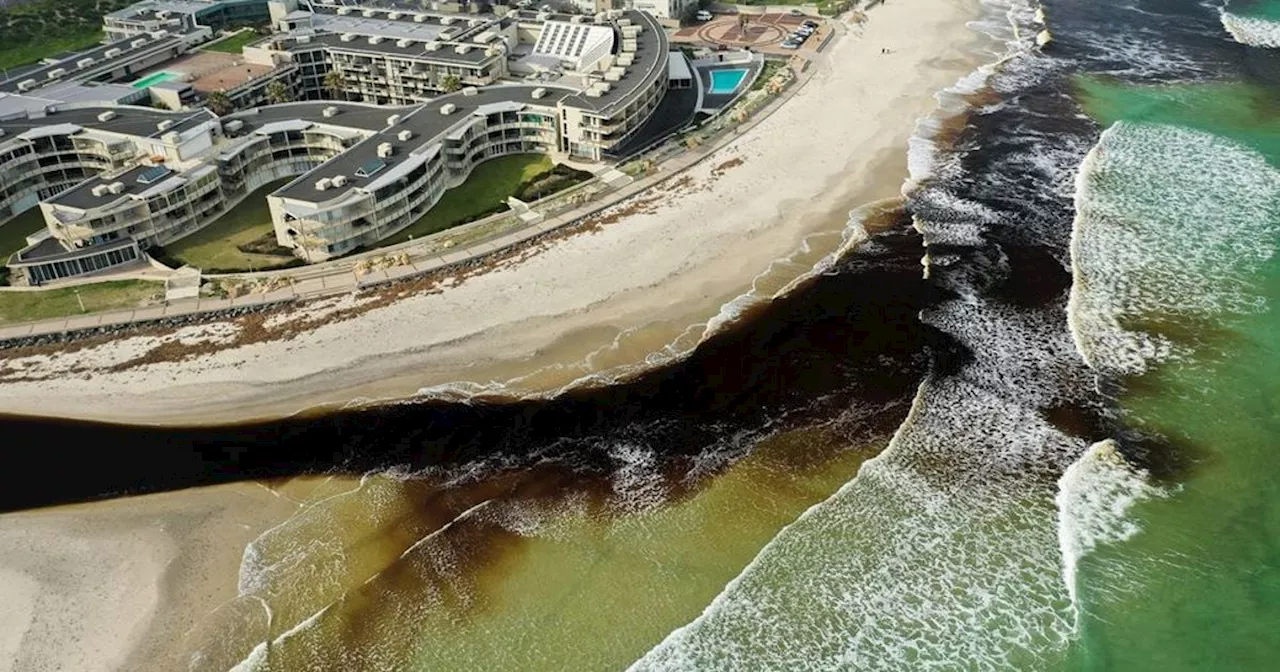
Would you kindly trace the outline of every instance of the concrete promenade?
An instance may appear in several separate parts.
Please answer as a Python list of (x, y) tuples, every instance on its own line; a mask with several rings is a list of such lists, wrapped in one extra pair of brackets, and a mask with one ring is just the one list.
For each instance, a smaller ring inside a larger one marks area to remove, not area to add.
[[(356, 256), (310, 266), (251, 274), (236, 274), (241, 278), (290, 278), (293, 284), (268, 293), (253, 293), (235, 298), (199, 298), (140, 308), (71, 316), (0, 327), (0, 348), (8, 340), (223, 311), (230, 309), (341, 295), (394, 280), (405, 279), (465, 262), (478, 260), (583, 219), (640, 194), (698, 163), (768, 117), (801, 89), (819, 68), (810, 63), (783, 94), (738, 126), (709, 143), (692, 148), (678, 148), (671, 157), (657, 162), (651, 174), (605, 194), (578, 208), (513, 231), (454, 250), (436, 251), (428, 238)], [(408, 254), (409, 264), (357, 274), (356, 267), (363, 257)], [(837, 23), (839, 33), (844, 33), (844, 26)], [(655, 151), (660, 154), (669, 151), (661, 148)]]

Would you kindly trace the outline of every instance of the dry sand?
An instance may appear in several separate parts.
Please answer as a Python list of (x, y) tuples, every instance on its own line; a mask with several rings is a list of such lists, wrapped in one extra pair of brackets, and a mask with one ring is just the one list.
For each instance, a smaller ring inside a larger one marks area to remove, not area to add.
[[(559, 242), (542, 252), (438, 293), (414, 296), (346, 321), (326, 325), (291, 340), (248, 345), (180, 363), (158, 363), (115, 373), (102, 370), (157, 345), (154, 339), (126, 339), (70, 355), (0, 361), (0, 373), (12, 380), (15, 369), (30, 379), (0, 384), (0, 412), (67, 416), (137, 423), (188, 424), (288, 415), (321, 404), (341, 404), (356, 398), (401, 398), (427, 387), (466, 382), (518, 392), (550, 391), (590, 373), (636, 364), (684, 334), (683, 347), (696, 343), (705, 323), (756, 282), (765, 298), (838, 246), (851, 208), (864, 202), (896, 195), (906, 174), (905, 149), (917, 119), (937, 108), (933, 94), (975, 68), (974, 36), (963, 24), (977, 12), (975, 3), (921, 0), (881, 5), (818, 58), (815, 78), (774, 114), (664, 188), (661, 203), (647, 212)], [(716, 171), (716, 167), (739, 158), (740, 165)]]

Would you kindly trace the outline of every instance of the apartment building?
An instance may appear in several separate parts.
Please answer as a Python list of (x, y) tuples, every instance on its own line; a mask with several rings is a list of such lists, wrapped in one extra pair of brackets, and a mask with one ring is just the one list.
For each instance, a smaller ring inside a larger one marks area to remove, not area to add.
[(211, 208), (220, 204), (216, 171), (202, 169), (199, 159), (211, 149), (219, 125), (215, 116), (205, 110), (177, 113), (125, 106), (108, 108), (50, 109), (0, 121), (0, 212), (18, 213), (39, 203), (47, 228), (28, 240), (30, 246), (10, 259), (9, 267), (22, 272), (17, 281), (42, 282), (78, 275), (137, 260), (139, 250), (192, 232), (217, 214)]
[(423, 102), (456, 86), (487, 86), (506, 76), (505, 59), (508, 45), (516, 39), (511, 23), (497, 18), (321, 4), (313, 4), (306, 10), (296, 9), (283, 14), (276, 24), (283, 32), (262, 47), (282, 53), (283, 58), (299, 64), (302, 96), (307, 99), (332, 98), (335, 93), (326, 86), (325, 76), (331, 71), (338, 71), (342, 84), (342, 98), (380, 104), (406, 105)]
[[(433, 207), (445, 190), (464, 181), (476, 164), (501, 155), (538, 152), (595, 161), (645, 123), (665, 94), (669, 77), (667, 39), (654, 18), (640, 11), (614, 11), (590, 17), (517, 12), (501, 17), (448, 16), (381, 9), (360, 11), (359, 24), (337, 22), (346, 32), (325, 32), (290, 24), (307, 19), (300, 11), (277, 12), (290, 31), (244, 50), (275, 65), (272, 72), (288, 78), (300, 98), (322, 98), (328, 71), (341, 72), (343, 101), (317, 100), (256, 107), (220, 118), (205, 110), (172, 113), (136, 107), (49, 106), (0, 117), (0, 213), (15, 214), (38, 202), (48, 227), (9, 260), (19, 282), (46, 282), (141, 261), (145, 249), (170, 243), (205, 226), (258, 187), (282, 178), (296, 178), (267, 197), (278, 242), (311, 263), (372, 245), (410, 225)], [(447, 74), (457, 78), (463, 90), (444, 95), (438, 93)], [(336, 7), (326, 17), (351, 17)]]
[(120, 40), (165, 31), (174, 34), (190, 33), (202, 27), (215, 31), (229, 26), (257, 24), (267, 22), (270, 18), (266, 0), (145, 0), (104, 16), (104, 32), (109, 40)]
[(0, 80), (0, 93), (36, 95), (51, 87), (73, 84), (91, 85), (127, 79), (146, 69), (175, 58), (186, 51), (194, 44), (208, 38), (207, 28), (204, 33), (170, 34), (163, 31), (110, 42), (57, 61), (47, 61), (38, 68), (22, 70), (8, 78)]
[(376, 243), (420, 219), (448, 189), (464, 181), (475, 166), (488, 159), (511, 154), (555, 152), (558, 145), (558, 104), (574, 92), (566, 89), (520, 85), (504, 85), (482, 90), (470, 89), (385, 117), (385, 126), (331, 160), (324, 163), (268, 196), (278, 241), (312, 263)]

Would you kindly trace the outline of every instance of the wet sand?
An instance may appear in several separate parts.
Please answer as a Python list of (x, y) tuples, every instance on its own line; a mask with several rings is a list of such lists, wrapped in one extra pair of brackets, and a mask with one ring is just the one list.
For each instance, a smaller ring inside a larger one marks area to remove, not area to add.
[(272, 524), (293, 514), (298, 507), (287, 495), (277, 494), (256, 483), (245, 483), (0, 515), (0, 626), (0, 670), (30, 671), (43, 670), (186, 670), (186, 662), (174, 658), (187, 631), (219, 605), (237, 596), (237, 572), (245, 545)]

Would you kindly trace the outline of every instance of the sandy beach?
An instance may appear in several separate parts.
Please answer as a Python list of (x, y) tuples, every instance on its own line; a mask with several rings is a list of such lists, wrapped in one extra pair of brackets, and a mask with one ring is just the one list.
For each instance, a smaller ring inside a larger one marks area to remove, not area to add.
[(187, 669), (186, 661), (179, 660), (186, 634), (219, 605), (237, 596), (238, 570), (245, 545), (274, 523), (296, 513), (298, 505), (288, 496), (252, 482), (0, 515), (0, 615), (0, 671), (75, 670), (79, 671)]
[[(779, 110), (682, 175), (643, 195), (641, 211), (435, 293), (422, 293), (286, 340), (255, 343), (183, 361), (111, 369), (162, 344), (156, 337), (127, 338), (63, 355), (0, 359), (0, 412), (158, 424), (201, 424), (283, 416), (316, 406), (411, 396), (422, 389), (535, 393), (556, 389), (584, 376), (626, 370), (665, 348), (668, 353), (693, 346), (726, 305), (748, 292), (766, 299), (838, 246), (851, 209), (859, 204), (896, 195), (906, 174), (905, 147), (917, 119), (937, 108), (934, 94), (975, 68), (974, 36), (964, 25), (977, 11), (976, 4), (921, 1), (879, 5), (818, 58), (816, 75)], [(188, 341), (223, 337), (239, 327), (223, 324), (189, 330), (182, 337)], [(326, 309), (323, 302), (291, 317)]]

